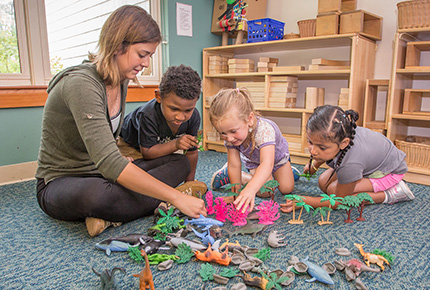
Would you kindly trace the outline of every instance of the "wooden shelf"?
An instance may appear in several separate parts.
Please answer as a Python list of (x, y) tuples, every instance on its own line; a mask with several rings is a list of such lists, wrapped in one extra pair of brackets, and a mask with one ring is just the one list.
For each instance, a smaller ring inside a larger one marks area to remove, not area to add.
[(392, 114), (392, 118), (395, 119), (411, 120), (426, 121), (430, 121), (430, 115), (411, 114)]

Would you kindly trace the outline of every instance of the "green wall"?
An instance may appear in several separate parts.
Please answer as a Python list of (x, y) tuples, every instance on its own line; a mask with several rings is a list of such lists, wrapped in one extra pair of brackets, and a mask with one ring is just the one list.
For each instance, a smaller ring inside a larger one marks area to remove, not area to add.
[[(176, 0), (161, 0), (161, 12), (163, 25), (167, 25), (163, 29), (165, 37), (168, 42), (162, 49), (167, 53), (163, 58), (163, 66), (184, 64), (190, 66), (194, 69), (202, 76), (202, 49), (206, 47), (216, 46), (220, 45), (221, 41), (220, 37), (210, 33), (211, 22), (213, 6), (213, 0), (190, 0), (178, 1), (181, 3), (192, 5), (193, 19), (193, 37), (176, 36)], [(38, 107), (35, 108), (0, 109), (0, 166), (33, 161), (37, 160), (39, 146), (41, 134), (41, 124), (43, 108)], [(129, 112), (144, 103), (128, 103), (125, 111)], [(201, 113), (201, 99), (196, 106)]]

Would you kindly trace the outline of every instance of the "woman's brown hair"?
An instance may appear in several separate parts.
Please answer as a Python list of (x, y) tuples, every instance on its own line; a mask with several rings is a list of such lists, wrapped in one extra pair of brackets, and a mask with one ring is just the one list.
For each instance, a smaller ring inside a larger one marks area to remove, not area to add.
[[(152, 17), (142, 8), (138, 6), (128, 5), (124, 5), (114, 11), (108, 18), (102, 27), (98, 44), (98, 52), (94, 54), (89, 52), (89, 59), (96, 64), (98, 72), (107, 85), (119, 85), (121, 81), (121, 75), (115, 60), (115, 54), (120, 53), (124, 53), (129, 49), (130, 45), (138, 43), (160, 43), (162, 39), (160, 29), (158, 25)], [(138, 83), (136, 78), (133, 80)]]

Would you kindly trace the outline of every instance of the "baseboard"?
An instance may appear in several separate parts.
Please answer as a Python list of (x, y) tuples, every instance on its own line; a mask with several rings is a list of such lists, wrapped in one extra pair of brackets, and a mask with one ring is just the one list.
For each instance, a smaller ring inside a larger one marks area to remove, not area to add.
[(21, 163), (12, 165), (0, 166), (0, 185), (15, 183), (35, 179), (35, 173), (37, 168), (37, 164), (36, 160), (31, 162)]

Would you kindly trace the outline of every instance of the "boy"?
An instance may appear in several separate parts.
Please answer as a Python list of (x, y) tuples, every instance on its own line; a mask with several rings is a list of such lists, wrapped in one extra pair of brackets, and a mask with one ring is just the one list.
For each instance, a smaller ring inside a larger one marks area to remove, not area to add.
[(198, 157), (198, 142), (196, 137), (200, 126), (200, 114), (195, 108), (201, 92), (201, 80), (197, 72), (188, 66), (181, 65), (169, 67), (163, 76), (158, 89), (155, 93), (156, 97), (145, 105), (138, 108), (126, 116), (120, 134), (124, 141), (129, 145), (140, 151), (144, 159), (152, 159), (171, 154), (179, 150), (183, 150), (190, 161), (191, 171), (185, 181), (194, 181)]

